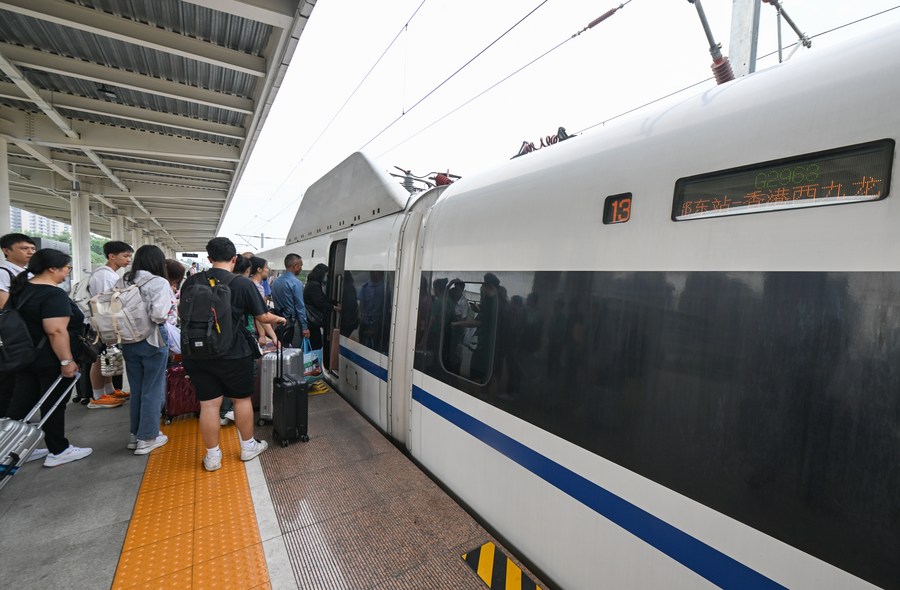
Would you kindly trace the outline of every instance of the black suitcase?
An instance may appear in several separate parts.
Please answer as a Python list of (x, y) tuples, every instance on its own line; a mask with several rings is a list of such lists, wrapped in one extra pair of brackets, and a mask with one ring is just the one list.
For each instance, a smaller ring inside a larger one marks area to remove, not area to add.
[(273, 440), (285, 447), (293, 441), (298, 440), (305, 442), (309, 441), (308, 430), (308, 385), (303, 375), (284, 374), (284, 359), (280, 346), (277, 353), (278, 357), (277, 371), (273, 381), (272, 395), (273, 409), (272, 415), (273, 429)]

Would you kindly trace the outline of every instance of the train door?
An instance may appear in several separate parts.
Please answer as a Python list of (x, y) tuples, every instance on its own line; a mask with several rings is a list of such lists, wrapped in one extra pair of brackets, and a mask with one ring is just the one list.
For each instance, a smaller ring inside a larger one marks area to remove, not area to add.
[[(340, 358), (340, 331), (342, 327), (342, 319), (344, 292), (344, 276), (347, 239), (332, 242), (330, 249), (328, 262), (329, 270), (329, 278), (327, 295), (330, 300), (342, 302), (342, 311), (333, 311), (329, 325), (329, 333), (324, 336), (328, 352), (323, 360), (327, 369), (335, 376), (339, 378)], [(335, 338), (335, 330), (338, 330), (338, 336)]]

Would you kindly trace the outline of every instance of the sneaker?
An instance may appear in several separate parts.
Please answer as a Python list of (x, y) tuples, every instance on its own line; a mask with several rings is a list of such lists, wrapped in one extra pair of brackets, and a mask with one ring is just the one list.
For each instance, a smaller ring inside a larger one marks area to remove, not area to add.
[(48, 449), (37, 448), (26, 458), (25, 462), (29, 462), (37, 460), (48, 456), (49, 452)]
[(227, 426), (230, 422), (228, 418), (224, 416), (223, 415), (220, 419), (220, 426)]
[(70, 445), (69, 447), (59, 454), (48, 454), (43, 464), (44, 467), (54, 467), (84, 458), (90, 455), (92, 452), (92, 448), (80, 448)]
[(224, 418), (232, 422), (236, 421), (235, 420), (234, 412), (235, 411), (231, 410), (224, 414)]
[(120, 390), (114, 389), (113, 394), (108, 394), (117, 399), (123, 400), (128, 400), (130, 397), (130, 393)]
[(105, 394), (98, 399), (91, 399), (87, 405), (87, 407), (91, 409), (106, 408), (113, 408), (118, 407), (124, 404), (124, 400), (116, 398), (107, 394)]
[(265, 451), (268, 447), (268, 442), (255, 439), (253, 445), (247, 447), (242, 444), (241, 453), (241, 461), (250, 461)]
[(206, 471), (212, 472), (217, 470), (221, 468), (222, 461), (222, 457), (221, 452), (220, 454), (212, 456), (208, 454), (204, 457), (203, 461), (203, 465)]
[(155, 449), (165, 445), (168, 441), (168, 437), (164, 434), (160, 432), (156, 438), (152, 440), (138, 440), (134, 454), (137, 455), (144, 455), (148, 454)]
[(131, 434), (129, 438), (129, 442), (126, 446), (126, 448), (130, 450), (134, 450), (137, 448), (138, 440), (136, 436), (132, 434)]

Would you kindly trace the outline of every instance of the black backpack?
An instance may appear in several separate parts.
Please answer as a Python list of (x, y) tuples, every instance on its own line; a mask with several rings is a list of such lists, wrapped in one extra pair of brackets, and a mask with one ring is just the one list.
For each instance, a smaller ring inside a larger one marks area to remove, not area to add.
[(8, 305), (0, 310), (0, 373), (14, 372), (30, 364), (35, 358), (39, 349), (46, 343), (46, 336), (35, 346), (25, 322), (18, 310), (28, 299), (33, 293), (28, 293), (14, 306)]
[(196, 274), (182, 290), (178, 312), (181, 324), (181, 345), (182, 355), (186, 358), (199, 360), (220, 358), (229, 352), (235, 337), (235, 328), (232, 321), (231, 291), (229, 284), (237, 275), (231, 275), (221, 282), (206, 272)]

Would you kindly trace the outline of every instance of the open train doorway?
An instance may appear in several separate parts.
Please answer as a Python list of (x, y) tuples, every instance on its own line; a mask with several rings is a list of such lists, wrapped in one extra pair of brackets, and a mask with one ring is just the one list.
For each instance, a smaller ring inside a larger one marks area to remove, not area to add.
[(335, 376), (339, 376), (340, 337), (343, 332), (342, 325), (345, 279), (344, 275), (347, 239), (332, 242), (330, 247), (328, 263), (329, 269), (329, 277), (326, 294), (329, 300), (342, 303), (341, 309), (332, 311), (329, 325), (328, 333), (324, 335), (325, 341), (324, 360), (325, 368)]

